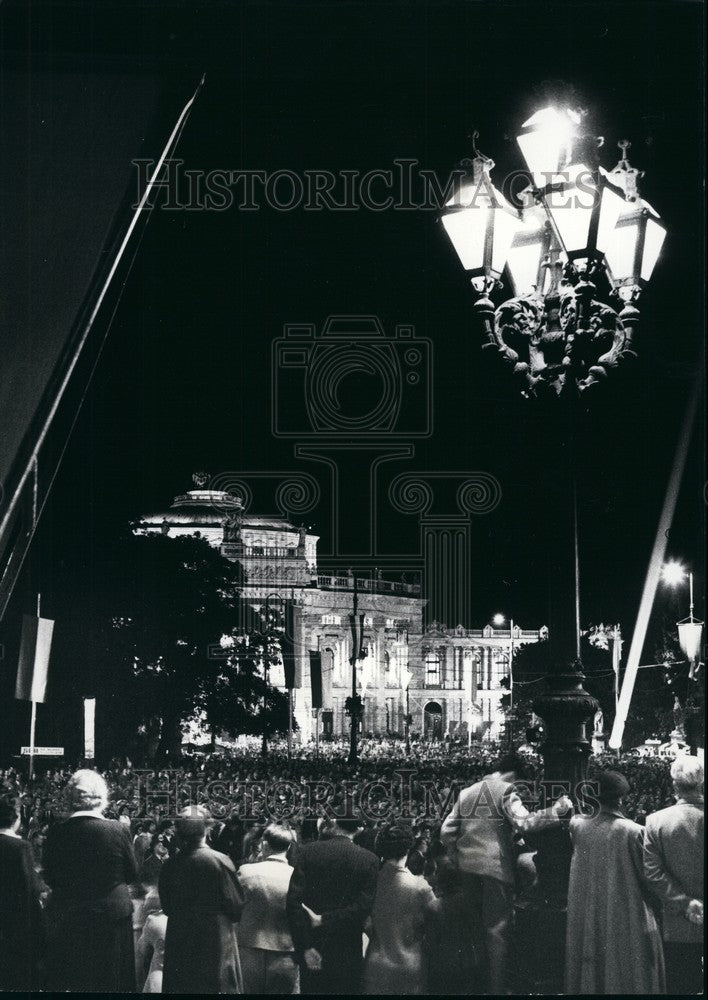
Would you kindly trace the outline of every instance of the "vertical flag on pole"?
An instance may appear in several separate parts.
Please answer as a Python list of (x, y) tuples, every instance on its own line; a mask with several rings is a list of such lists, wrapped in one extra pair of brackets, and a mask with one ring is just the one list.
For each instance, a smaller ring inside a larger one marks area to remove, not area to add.
[(333, 653), (329, 648), (322, 652), (321, 670), (322, 674), (322, 707), (326, 710), (332, 710), (333, 706), (333, 696), (332, 692), (334, 663), (334, 657)]
[(311, 690), (311, 702), (313, 710), (322, 708), (322, 654), (316, 650), (309, 650), (310, 668)]
[(20, 652), (16, 684), (15, 698), (43, 704), (45, 698), (47, 682), (49, 660), (54, 624), (53, 620), (28, 615), (24, 615), (23, 621)]
[(95, 757), (95, 720), (96, 698), (84, 698), (84, 756), (86, 760), (93, 760)]
[(295, 638), (295, 613), (293, 600), (287, 600), (285, 604), (285, 631), (281, 641), (281, 649), (284, 672), (285, 685), (289, 690), (301, 686), (301, 679)]

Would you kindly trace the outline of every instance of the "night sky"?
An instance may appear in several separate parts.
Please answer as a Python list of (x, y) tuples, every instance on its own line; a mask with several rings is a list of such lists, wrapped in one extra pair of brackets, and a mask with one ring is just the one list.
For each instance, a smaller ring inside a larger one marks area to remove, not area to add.
[[(471, 149), (470, 133), (479, 129), (479, 147), (496, 161), (493, 180), (524, 166), (514, 138), (522, 122), (553, 93), (571, 92), (605, 138), (602, 163), (614, 167), (619, 139), (631, 139), (630, 161), (647, 172), (640, 189), (667, 222), (668, 234), (663, 255), (643, 299), (637, 360), (612, 373), (609, 384), (589, 395), (577, 463), (583, 623), (619, 621), (629, 639), (688, 395), (703, 366), (703, 6), (695, 3), (302, 3), (223, 4), (122, 6), (117, 10), (66, 5), (64, 18), (54, 15), (53, 43), (81, 64), (117, 52), (146, 67), (156, 60), (191, 77), (202, 68), (207, 78), (178, 150), (187, 170), (386, 170), (405, 157), (444, 178)], [(415, 443), (415, 457), (390, 465), (390, 472), (484, 470), (499, 479), (503, 500), (492, 513), (474, 518), (469, 627), (482, 625), (499, 609), (527, 628), (548, 621), (548, 566), (544, 530), (555, 515), (544, 484), (546, 415), (518, 395), (497, 357), (481, 351), (471, 289), (433, 211), (274, 211), (263, 202), (258, 211), (154, 211), (4, 628), (9, 652), (17, 614), (32, 609), (32, 593), (41, 586), (48, 615), (60, 615), (65, 582), (80, 565), (90, 574), (95, 551), (138, 514), (166, 508), (174, 495), (190, 488), (192, 472), (303, 471), (320, 478), (324, 502), (304, 518), (330, 544), (324, 468), (294, 456), (292, 440), (275, 439), (271, 431), (271, 345), (288, 322), (321, 325), (332, 314), (377, 315), (388, 333), (409, 323), (433, 348), (434, 434)], [(694, 567), (699, 610), (704, 592), (704, 403), (702, 399), (668, 552)], [(391, 511), (382, 490), (379, 512), (385, 554), (414, 556), (418, 540), (417, 520)], [(252, 504), (253, 513), (275, 513), (272, 493), (265, 485)], [(659, 592), (656, 611), (687, 613), (669, 594)], [(372, 388), (355, 378), (347, 388), (353, 400)], [(352, 487), (349, 528), (363, 516)], [(346, 474), (367, 483), (365, 459)], [(37, 23), (50, 15), (39, 5)]]

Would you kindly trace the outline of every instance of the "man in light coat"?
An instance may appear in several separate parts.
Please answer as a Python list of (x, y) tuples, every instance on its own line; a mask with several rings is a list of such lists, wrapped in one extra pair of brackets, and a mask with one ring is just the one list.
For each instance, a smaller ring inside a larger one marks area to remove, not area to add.
[(514, 752), (501, 758), (495, 771), (462, 791), (441, 829), (441, 839), (450, 859), (460, 870), (460, 883), (472, 909), (484, 926), (488, 979), (487, 992), (503, 994), (507, 987), (510, 947), (513, 925), (515, 866), (514, 833), (530, 833), (560, 823), (559, 816), (572, 811), (571, 800), (563, 795), (550, 809), (531, 814), (525, 807), (513, 786), (526, 772), (526, 762)]
[(287, 852), (294, 839), (292, 829), (272, 822), (265, 829), (261, 843), (262, 861), (242, 865), (237, 872), (244, 897), (244, 905), (239, 926), (238, 936), (244, 987), (246, 994), (291, 994), (299, 992), (299, 969), (294, 956), (294, 947), (286, 911), (287, 894), (293, 871), (287, 859)]
[(649, 815), (646, 822), (643, 859), (645, 876), (662, 903), (662, 931), (668, 992), (674, 994), (702, 993), (702, 959), (704, 879), (704, 801), (703, 796), (704, 774), (703, 766), (696, 757), (682, 756), (676, 759), (671, 768), (676, 804)]
[(602, 771), (597, 775), (599, 808), (594, 814), (573, 816), (570, 826), (573, 851), (568, 892), (566, 947), (566, 993), (570, 995), (664, 994), (664, 967), (660, 933), (654, 914), (650, 906), (642, 868), (643, 828), (621, 814), (621, 800), (630, 788), (624, 775), (611, 771)]

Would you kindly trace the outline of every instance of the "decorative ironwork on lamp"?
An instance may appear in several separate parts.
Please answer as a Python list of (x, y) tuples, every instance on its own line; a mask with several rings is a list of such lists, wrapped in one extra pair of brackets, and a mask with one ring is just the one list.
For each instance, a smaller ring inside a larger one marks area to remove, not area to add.
[[(445, 229), (477, 293), (474, 309), (486, 334), (486, 346), (495, 346), (521, 379), (525, 396), (547, 389), (559, 393), (570, 387), (582, 391), (602, 380), (630, 350), (640, 322), (637, 300), (657, 261), (666, 232), (655, 210), (638, 196), (637, 180), (641, 173), (629, 165), (626, 154), (629, 143), (619, 143), (623, 156), (611, 172), (599, 165), (598, 151), (605, 141), (584, 131), (582, 113), (550, 107), (536, 113), (524, 123), (524, 132), (517, 138), (532, 182), (522, 193), (518, 212), (491, 183), (492, 160), (475, 150), (471, 174), (463, 177), (441, 216)], [(490, 296), (504, 288), (501, 278), (506, 267), (514, 294), (496, 307)], [(622, 305), (620, 313), (608, 303), (618, 299)]]

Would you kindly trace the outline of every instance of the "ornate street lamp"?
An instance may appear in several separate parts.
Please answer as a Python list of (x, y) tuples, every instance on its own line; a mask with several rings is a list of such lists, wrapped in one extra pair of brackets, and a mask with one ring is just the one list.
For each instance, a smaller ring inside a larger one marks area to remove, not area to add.
[(466, 175), (442, 214), (442, 224), (472, 281), (476, 299), (474, 307), (485, 335), (485, 346), (494, 346), (516, 374), (524, 397), (561, 397), (549, 423), (545, 453), (549, 464), (543, 485), (556, 489), (549, 552), (553, 585), (549, 622), (552, 660), (547, 693), (537, 701), (536, 710), (547, 722), (547, 738), (543, 748), (546, 777), (576, 781), (584, 776), (589, 746), (585, 728), (597, 705), (583, 687), (580, 642), (576, 504), (572, 453), (577, 396), (603, 379), (629, 353), (640, 322), (637, 301), (655, 266), (666, 233), (655, 210), (640, 198), (637, 184), (640, 174), (627, 160), (628, 143), (620, 143), (622, 158), (611, 171), (598, 162), (602, 142), (587, 129), (583, 114), (568, 108), (546, 107), (536, 112), (525, 123), (517, 139), (531, 182), (521, 194), (519, 209), (514, 210), (491, 183), (492, 161), (475, 150), (471, 180)]
[(684, 707), (688, 739), (691, 755), (697, 755), (696, 729), (697, 721), (701, 713), (698, 686), (698, 678), (702, 636), (704, 623), (694, 617), (693, 573), (675, 560), (664, 565), (662, 569), (662, 580), (666, 584), (675, 588), (687, 580), (689, 584), (689, 615), (677, 623), (679, 644), (689, 664), (688, 680), (694, 683), (689, 685)]
[[(666, 234), (655, 209), (639, 197), (637, 182), (641, 174), (628, 163), (626, 142), (619, 143), (623, 156), (611, 172), (597, 162), (601, 141), (584, 131), (582, 115), (569, 109), (546, 108), (529, 117), (517, 141), (526, 162), (532, 184), (521, 195), (521, 209), (515, 210), (491, 182), (492, 160), (475, 150), (471, 173), (464, 176), (442, 214), (442, 223), (476, 291), (475, 311), (487, 336), (487, 345), (495, 346), (520, 378), (525, 395), (534, 395), (549, 388), (557, 394), (567, 390), (583, 391), (601, 380), (629, 352), (640, 321), (637, 298), (651, 276)], [(501, 279), (506, 268), (512, 293), (496, 306), (491, 295), (505, 288)]]

